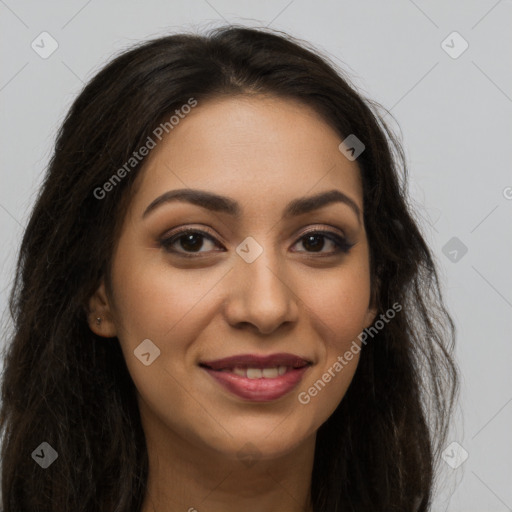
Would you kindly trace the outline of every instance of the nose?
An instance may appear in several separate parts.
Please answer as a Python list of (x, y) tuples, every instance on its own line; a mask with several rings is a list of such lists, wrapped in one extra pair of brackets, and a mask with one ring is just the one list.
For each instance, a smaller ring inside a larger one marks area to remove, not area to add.
[(248, 263), (241, 258), (237, 259), (234, 267), (230, 274), (229, 282), (226, 283), (227, 297), (224, 310), (228, 323), (237, 329), (249, 325), (261, 334), (271, 334), (283, 324), (292, 324), (298, 321), (299, 305), (300, 300), (295, 291), (288, 272), (284, 271), (283, 266), (271, 251), (265, 250), (253, 263)]

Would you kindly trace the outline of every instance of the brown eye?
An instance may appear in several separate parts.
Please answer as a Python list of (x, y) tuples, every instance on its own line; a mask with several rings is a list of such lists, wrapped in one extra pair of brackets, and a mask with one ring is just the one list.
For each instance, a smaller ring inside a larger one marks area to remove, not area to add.
[(168, 252), (178, 254), (187, 257), (195, 257), (194, 253), (200, 254), (210, 251), (200, 251), (204, 247), (205, 239), (215, 246), (220, 247), (220, 246), (213, 237), (204, 231), (193, 229), (186, 229), (180, 231), (169, 237), (165, 238), (160, 241), (160, 245)]
[(325, 244), (325, 238), (323, 235), (313, 234), (309, 234), (304, 237), (302, 242), (304, 247), (314, 252), (320, 252)]
[[(335, 254), (342, 252), (347, 254), (354, 244), (349, 243), (346, 239), (332, 232), (315, 230), (317, 231), (311, 231), (301, 237), (297, 243), (301, 243), (306, 248), (305, 252), (310, 253)], [(329, 244), (334, 247), (334, 250), (328, 251), (323, 251), (326, 244), (325, 239), (327, 239)], [(303, 250), (298, 252), (304, 252)]]
[(181, 235), (176, 239), (181, 242), (179, 246), (187, 251), (197, 252), (203, 245), (203, 235), (195, 233), (189, 233), (191, 234)]

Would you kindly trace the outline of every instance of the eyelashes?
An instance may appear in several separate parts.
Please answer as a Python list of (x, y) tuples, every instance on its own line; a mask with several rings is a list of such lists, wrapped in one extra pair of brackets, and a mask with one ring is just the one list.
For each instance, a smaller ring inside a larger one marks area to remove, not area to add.
[[(203, 238), (217, 247), (222, 249), (213, 252), (224, 252), (223, 247), (216, 239), (213, 234), (206, 231), (194, 228), (184, 228), (167, 237), (162, 238), (159, 242), (160, 246), (167, 252), (181, 257), (190, 258), (198, 258), (202, 255), (210, 253), (212, 251), (201, 251), (204, 246)], [(351, 243), (345, 238), (331, 231), (314, 229), (306, 232), (294, 242), (294, 246), (300, 243), (305, 247), (308, 246), (313, 250), (297, 251), (292, 252), (303, 252), (314, 257), (326, 257), (349, 253), (350, 250), (356, 243)], [(334, 246), (334, 250), (326, 252), (323, 250), (329, 243)], [(181, 245), (181, 250), (176, 249), (175, 245)]]

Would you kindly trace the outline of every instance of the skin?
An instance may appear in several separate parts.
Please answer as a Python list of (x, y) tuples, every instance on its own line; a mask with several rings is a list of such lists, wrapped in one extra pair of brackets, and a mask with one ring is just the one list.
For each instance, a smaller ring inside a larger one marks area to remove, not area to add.
[[(137, 397), (147, 444), (150, 470), (143, 512), (209, 511), (311, 512), (310, 489), (316, 431), (326, 421), (343, 398), (357, 368), (358, 354), (306, 405), (299, 403), (298, 394), (309, 389), (349, 348), (359, 333), (373, 322), (376, 311), (371, 308), (369, 252), (363, 221), (363, 191), (357, 161), (349, 161), (339, 150), (340, 136), (310, 108), (292, 100), (258, 95), (215, 99), (196, 106), (150, 153), (136, 181), (136, 188), (113, 256), (111, 297), (103, 282), (89, 302), (91, 331), (107, 338), (117, 336), (138, 393)], [(286, 351), (310, 359), (313, 363), (296, 389), (275, 401), (259, 403), (241, 399), (223, 388), (197, 363), (238, 354), (268, 354)], [(191, 187), (227, 196), (240, 203), (242, 213), (239, 219), (185, 202), (165, 203), (141, 219), (146, 206), (166, 191)], [(345, 203), (331, 203), (315, 211), (287, 219), (281, 219), (282, 209), (290, 200), (335, 189), (349, 196), (360, 208), (360, 217)], [(196, 252), (180, 238), (171, 246), (179, 253), (193, 252), (195, 260), (167, 251), (158, 243), (161, 238), (175, 232), (178, 225), (211, 231), (215, 241), (198, 237)], [(326, 237), (318, 253), (303, 235), (309, 227), (348, 237), (353, 246), (347, 254), (335, 251), (337, 246)], [(248, 264), (235, 250), (247, 236), (253, 237), (264, 250), (256, 260)], [(133, 353), (144, 339), (149, 339), (160, 349), (160, 355), (147, 367)], [(257, 453), (250, 464), (237, 453), (244, 448), (256, 447)], [(103, 317), (100, 326), (95, 321), (97, 316)]]

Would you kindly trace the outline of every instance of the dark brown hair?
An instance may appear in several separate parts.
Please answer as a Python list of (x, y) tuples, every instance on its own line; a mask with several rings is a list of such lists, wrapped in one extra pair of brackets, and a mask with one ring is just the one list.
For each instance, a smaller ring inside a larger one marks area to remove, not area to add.
[[(312, 500), (315, 512), (429, 511), (439, 448), (444, 440), (457, 389), (457, 373), (452, 357), (455, 327), (443, 303), (434, 261), (407, 201), (407, 165), (401, 145), (384, 122), (377, 103), (364, 98), (333, 63), (307, 44), (279, 31), (229, 26), (216, 29), (207, 35), (177, 34), (144, 42), (114, 58), (86, 86), (74, 102), (58, 134), (54, 153), (22, 240), (10, 302), (13, 327), (8, 334), (1, 392), (2, 474), (3, 512), (60, 512), (65, 511), (132, 512), (140, 510), (146, 487), (148, 464), (145, 441), (135, 397), (135, 389), (117, 341), (108, 342), (92, 333), (87, 324), (87, 302), (104, 276), (109, 283), (112, 254), (142, 161), (100, 200), (93, 193), (142, 146), (158, 124), (192, 97), (200, 104), (219, 95), (265, 94), (298, 100), (312, 107), (344, 138), (354, 133), (366, 146), (357, 160), (363, 184), (364, 220), (370, 249), (373, 302), (382, 314), (396, 301), (403, 310), (363, 347), (356, 374), (342, 402), (318, 431), (312, 482)], [(30, 454), (45, 440), (58, 452), (58, 460), (45, 471), (35, 463)]]

